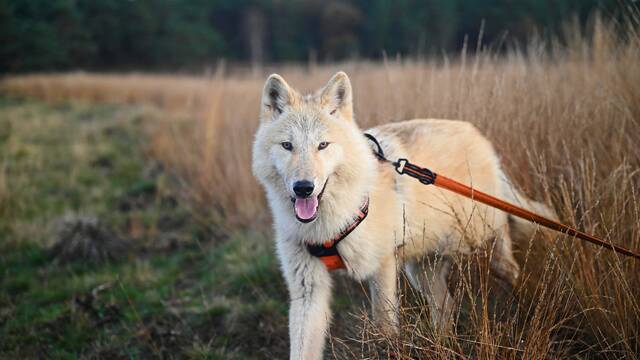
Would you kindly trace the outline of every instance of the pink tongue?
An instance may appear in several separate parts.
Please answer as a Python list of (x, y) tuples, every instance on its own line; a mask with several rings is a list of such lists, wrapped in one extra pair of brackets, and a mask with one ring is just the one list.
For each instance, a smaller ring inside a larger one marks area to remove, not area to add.
[(303, 199), (299, 198), (295, 198), (295, 206), (294, 206), (296, 214), (300, 219), (307, 220), (313, 218), (317, 212), (318, 200), (317, 195), (312, 197)]

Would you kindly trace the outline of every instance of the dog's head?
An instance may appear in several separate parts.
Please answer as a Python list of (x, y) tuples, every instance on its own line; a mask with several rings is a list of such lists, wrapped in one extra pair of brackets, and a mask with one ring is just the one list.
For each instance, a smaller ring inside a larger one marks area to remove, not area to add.
[(354, 151), (353, 136), (362, 137), (354, 122), (352, 99), (352, 90), (349, 78), (344, 72), (339, 72), (332, 77), (326, 85), (314, 94), (303, 96), (289, 86), (281, 76), (273, 74), (267, 80), (263, 89), (260, 127), (256, 136), (253, 152), (253, 167), (255, 176), (267, 187), (277, 191), (277, 196), (290, 201), (292, 213), (298, 221), (306, 223), (315, 220), (318, 215), (323, 196), (341, 176), (338, 171), (345, 168), (349, 152)]

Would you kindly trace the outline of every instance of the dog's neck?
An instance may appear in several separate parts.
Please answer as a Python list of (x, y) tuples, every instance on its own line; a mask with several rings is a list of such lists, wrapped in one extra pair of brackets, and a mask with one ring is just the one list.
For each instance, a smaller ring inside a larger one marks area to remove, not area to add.
[(319, 213), (318, 217), (314, 222), (306, 224), (298, 222), (297, 227), (297, 238), (302, 242), (306, 244), (320, 244), (332, 238), (353, 221), (354, 216), (358, 211), (362, 205), (363, 201), (367, 198), (367, 194), (365, 192), (356, 198), (350, 199), (348, 206), (343, 198), (340, 202), (340, 209), (335, 205), (328, 205), (326, 202), (322, 209), (322, 213)]

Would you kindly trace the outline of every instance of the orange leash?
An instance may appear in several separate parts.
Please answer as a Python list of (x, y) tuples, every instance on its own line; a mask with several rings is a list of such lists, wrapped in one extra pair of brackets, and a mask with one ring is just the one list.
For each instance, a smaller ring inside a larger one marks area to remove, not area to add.
[(365, 136), (375, 143), (378, 149), (374, 154), (381, 160), (390, 163), (395, 166), (396, 170), (399, 174), (405, 174), (415, 178), (425, 185), (431, 184), (448, 190), (482, 203), (501, 210), (513, 215), (540, 225), (557, 231), (589, 242), (594, 244), (640, 260), (640, 252), (616, 245), (589, 234), (585, 233), (574, 228), (530, 211), (485, 193), (446, 177), (435, 173), (428, 169), (420, 167), (410, 163), (407, 159), (403, 159), (393, 162), (385, 158), (381, 147), (377, 140), (371, 134), (365, 134)]

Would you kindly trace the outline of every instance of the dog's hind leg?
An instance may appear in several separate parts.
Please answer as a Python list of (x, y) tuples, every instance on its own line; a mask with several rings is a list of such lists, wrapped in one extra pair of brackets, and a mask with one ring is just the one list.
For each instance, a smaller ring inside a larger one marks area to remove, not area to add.
[(515, 286), (519, 275), (520, 269), (513, 255), (512, 248), (512, 241), (509, 230), (509, 225), (505, 224), (502, 229), (496, 236), (493, 252), (490, 265), (495, 276), (506, 281), (513, 286)]
[(380, 268), (369, 283), (372, 301), (372, 310), (374, 318), (384, 333), (388, 335), (395, 335), (398, 331), (398, 309), (397, 286), (397, 275), (396, 258), (392, 255), (382, 261)]
[(453, 301), (447, 286), (447, 279), (451, 265), (451, 260), (447, 258), (437, 256), (433, 261), (426, 261), (410, 260), (405, 263), (405, 270), (412, 286), (420, 292), (426, 299), (429, 305), (433, 324), (436, 330), (441, 332), (447, 329), (453, 312)]

